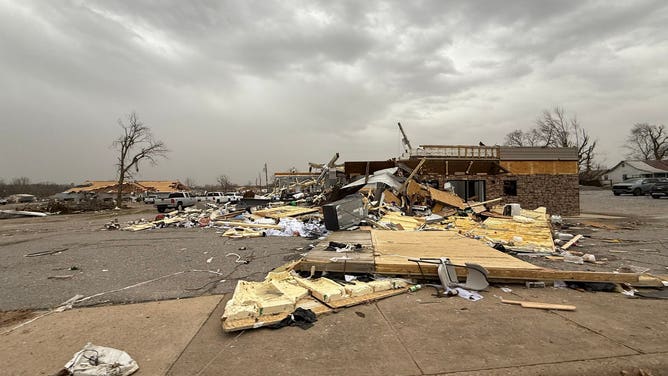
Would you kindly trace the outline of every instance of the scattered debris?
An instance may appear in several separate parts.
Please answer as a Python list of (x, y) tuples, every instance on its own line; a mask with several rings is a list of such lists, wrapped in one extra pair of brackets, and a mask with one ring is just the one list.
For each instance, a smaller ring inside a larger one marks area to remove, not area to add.
[(247, 264), (251, 261), (249, 260), (242, 260), (242, 258), (239, 254), (235, 253), (230, 253), (226, 254), (226, 257), (232, 256), (236, 256), (237, 258), (237, 260), (235, 260), (236, 263)]
[(535, 302), (521, 301), (501, 299), (501, 303), (519, 305), (525, 308), (530, 308), (552, 310), (556, 310), (575, 311), (577, 306), (571, 305), (567, 305)]
[(24, 255), (24, 257), (35, 257), (51, 255), (59, 254), (69, 249), (70, 248), (56, 248), (58, 249), (54, 249), (46, 251), (41, 251), (29, 253)]
[(47, 215), (46, 213), (29, 211), (9, 210), (0, 210), (0, 219), (8, 219), (26, 217), (46, 217)]
[(132, 374), (139, 369), (139, 365), (126, 352), (112, 348), (99, 346), (88, 343), (78, 352), (73, 357), (64, 367), (58, 375), (87, 376), (96, 376), (100, 375), (115, 376), (127, 376)]

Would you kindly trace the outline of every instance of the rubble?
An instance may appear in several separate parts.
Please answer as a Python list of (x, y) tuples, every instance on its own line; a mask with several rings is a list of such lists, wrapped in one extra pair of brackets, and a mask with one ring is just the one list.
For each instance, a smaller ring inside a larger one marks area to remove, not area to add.
[[(171, 228), (190, 228), (209, 229), (227, 239), (239, 239), (295, 236), (322, 241), (306, 250), (302, 259), (270, 272), (261, 282), (239, 280), (221, 318), (224, 331), (292, 325), (309, 327), (322, 315), (338, 309), (417, 290), (423, 286), (437, 287), (437, 297), (456, 296), (474, 302), (484, 298), (489, 285), (497, 283), (516, 283), (528, 288), (544, 288), (549, 285), (607, 291), (619, 284), (634, 286), (663, 286), (661, 279), (647, 274), (645, 269), (630, 267), (613, 272), (581, 270), (605, 263), (606, 259), (595, 254), (575, 251), (585, 245), (589, 238), (570, 229), (561, 216), (549, 213), (545, 207), (525, 208), (514, 202), (503, 202), (502, 198), (476, 197), (467, 201), (456, 194), (452, 184), (439, 185), (422, 177), (419, 172), (427, 159), (421, 159), (414, 169), (401, 165), (367, 173), (348, 184), (336, 184), (334, 177), (336, 156), (315, 177), (280, 186), (265, 197), (218, 205), (207, 203), (202, 207), (160, 214), (151, 219), (142, 218), (123, 224), (114, 219), (105, 225), (106, 230), (155, 231)], [(575, 310), (574, 306), (522, 301), (503, 301), (529, 308)], [(241, 265), (254, 261), (233, 252), (226, 254), (222, 262)], [(541, 267), (529, 261), (538, 259), (554, 263), (555, 268)], [(582, 268), (578, 270), (559, 270), (563, 268)], [(212, 263), (212, 256), (205, 263)]]

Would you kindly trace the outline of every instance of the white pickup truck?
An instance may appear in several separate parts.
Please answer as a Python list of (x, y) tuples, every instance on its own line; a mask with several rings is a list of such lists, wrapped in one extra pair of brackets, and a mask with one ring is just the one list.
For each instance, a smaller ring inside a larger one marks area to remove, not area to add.
[(229, 198), (222, 192), (207, 192), (202, 196), (197, 197), (197, 201), (208, 202), (216, 203), (218, 204), (225, 203), (229, 201)]
[(194, 206), (196, 203), (196, 199), (187, 192), (173, 192), (168, 195), (167, 198), (155, 198), (155, 205), (157, 208), (158, 212), (163, 213), (168, 209), (174, 209), (181, 210), (186, 207)]
[(243, 196), (236, 192), (229, 192), (225, 193), (226, 198), (227, 196), (228, 202), (235, 203), (243, 199)]

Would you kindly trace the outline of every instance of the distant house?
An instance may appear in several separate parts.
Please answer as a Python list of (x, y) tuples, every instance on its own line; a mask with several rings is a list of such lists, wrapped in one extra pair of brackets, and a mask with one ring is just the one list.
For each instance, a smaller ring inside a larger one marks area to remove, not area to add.
[(617, 165), (608, 170), (606, 174), (603, 175), (603, 181), (608, 184), (614, 184), (630, 178), (637, 178), (660, 177), (658, 178), (668, 177), (668, 160), (629, 160), (619, 162)]
[[(105, 200), (113, 199), (118, 191), (118, 181), (87, 181), (82, 184), (76, 186), (56, 195), (56, 198), (67, 201), (77, 201), (85, 197), (95, 197)], [(152, 192), (160, 192), (164, 193), (180, 191), (188, 191), (191, 189), (177, 180), (175, 181), (137, 181), (125, 182), (122, 189), (124, 197), (137, 197)]]

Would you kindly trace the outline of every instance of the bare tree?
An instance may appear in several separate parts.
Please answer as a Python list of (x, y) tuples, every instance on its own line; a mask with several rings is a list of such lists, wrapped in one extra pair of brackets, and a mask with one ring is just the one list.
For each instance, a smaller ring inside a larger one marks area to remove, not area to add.
[(228, 189), (230, 185), (230, 180), (228, 176), (224, 174), (220, 174), (222, 175), (218, 176), (217, 181), (223, 191), (228, 191)]
[(509, 146), (531, 146), (554, 147), (576, 147), (578, 150), (578, 162), (581, 170), (590, 171), (593, 167), (597, 140), (592, 139), (588, 133), (580, 124), (575, 116), (569, 118), (566, 114), (564, 109), (556, 106), (552, 111), (544, 110), (541, 116), (535, 122), (536, 126), (528, 131), (516, 130), (509, 133), (506, 136), (505, 144)]
[(17, 186), (27, 186), (31, 184), (30, 179), (27, 177), (16, 177), (18, 178), (13, 178), (11, 184)]
[(193, 178), (189, 177), (187, 177), (184, 181), (184, 183), (187, 187), (192, 188), (193, 188), (196, 186), (196, 182)]
[(578, 153), (579, 167), (581, 171), (584, 167), (584, 171), (591, 171), (594, 166), (595, 149), (597, 144), (597, 140), (592, 140), (588, 133), (582, 128), (575, 128), (576, 140), (576, 144), (578, 148)]
[(636, 123), (631, 130), (631, 133), (627, 139), (628, 143), (625, 147), (630, 150), (629, 157), (646, 160), (653, 159), (660, 160), (668, 156), (668, 135), (664, 125), (653, 125), (646, 123)]
[(576, 118), (568, 119), (563, 108), (555, 107), (553, 111), (545, 110), (543, 112), (542, 117), (536, 120), (537, 133), (538, 133), (543, 144), (542, 146), (551, 147), (573, 147), (571, 135), (579, 126)]
[(119, 152), (117, 159), (118, 185), (117, 196), (117, 204), (120, 208), (122, 204), (122, 195), (125, 179), (133, 177), (133, 173), (138, 173), (140, 162), (147, 161), (153, 165), (157, 164), (157, 159), (161, 157), (166, 157), (168, 150), (163, 142), (154, 139), (150, 129), (137, 119), (136, 113), (132, 112), (127, 117), (127, 122), (119, 119), (118, 122), (124, 133), (115, 140), (113, 145)]
[(541, 137), (540, 133), (534, 128), (526, 132), (518, 129), (511, 132), (506, 135), (504, 144), (508, 146), (515, 146), (519, 147), (526, 146), (533, 147), (538, 145), (540, 141)]

